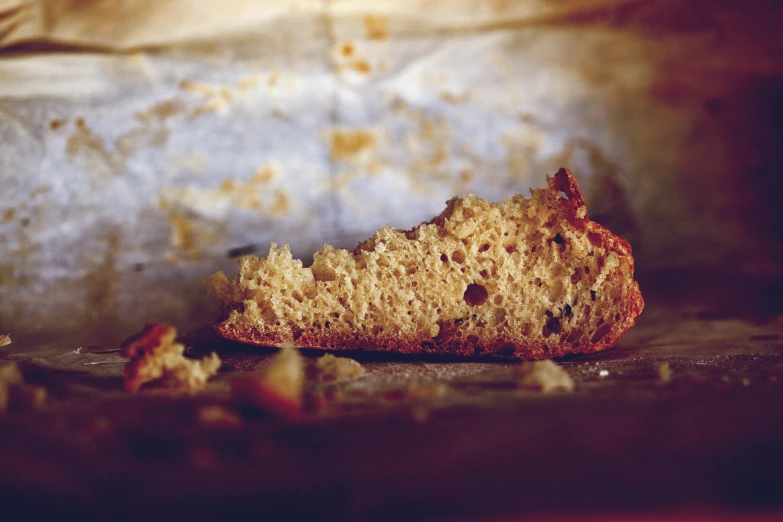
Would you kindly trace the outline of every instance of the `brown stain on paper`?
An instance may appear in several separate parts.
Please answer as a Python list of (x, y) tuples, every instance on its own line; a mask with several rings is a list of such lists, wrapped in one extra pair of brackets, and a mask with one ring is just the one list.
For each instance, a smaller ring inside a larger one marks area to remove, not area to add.
[(358, 159), (361, 154), (375, 147), (377, 140), (376, 134), (370, 131), (359, 129), (357, 130), (331, 130), (328, 136), (330, 148), (330, 154), (332, 162), (345, 161), (352, 161)]
[(372, 67), (369, 61), (358, 53), (355, 45), (351, 42), (337, 43), (332, 53), (336, 71), (352, 70), (364, 74), (368, 74), (372, 71)]
[(59, 119), (54, 119), (49, 122), (49, 127), (51, 131), (56, 132), (60, 130), (61, 128), (67, 124), (68, 120), (67, 118), (57, 118)]
[(385, 16), (379, 15), (367, 15), (362, 19), (367, 37), (372, 40), (385, 40), (389, 37), (388, 30), (388, 20)]
[(273, 217), (282, 217), (290, 211), (290, 198), (283, 189), (270, 187), (278, 176), (276, 169), (272, 164), (262, 165), (248, 180), (225, 179), (216, 188), (206, 188), (190, 186), (167, 188), (161, 198), (160, 207), (168, 216), (170, 227), (170, 244), (175, 253), (191, 259), (200, 258), (206, 248), (216, 243), (220, 235), (226, 233), (225, 218), (221, 215), (202, 215), (198, 210), (214, 207), (215, 201), (226, 202), (230, 208), (248, 210)]
[(28, 285), (36, 275), (35, 264), (35, 255), (41, 251), (42, 245), (38, 239), (45, 228), (46, 218), (45, 213), (50, 207), (51, 186), (44, 184), (36, 187), (30, 193), (18, 206), (7, 209), (4, 213), (2, 220), (3, 224), (12, 223), (14, 219), (20, 218), (18, 224), (5, 227), (0, 237), (0, 243), (7, 242), (12, 243), (11, 236), (15, 237), (18, 247), (11, 249), (7, 248), (4, 256), (0, 258), (0, 286), (17, 287)]
[(74, 132), (67, 138), (65, 151), (70, 160), (75, 161), (80, 158), (84, 161), (85, 167), (93, 174), (99, 178), (116, 175), (119, 171), (119, 167), (112, 156), (107, 150), (101, 137), (94, 133), (88, 126), (83, 118), (76, 118)]
[[(102, 138), (91, 129), (83, 117), (75, 118), (73, 131), (66, 141), (65, 152), (71, 161), (82, 160), (86, 169), (93, 177), (93, 182), (99, 182), (122, 174), (128, 159), (137, 149), (144, 147), (161, 147), (166, 144), (172, 132), (166, 125), (167, 121), (186, 110), (185, 104), (179, 99), (169, 99), (155, 104), (144, 110), (137, 111), (133, 116), (138, 125), (120, 136), (115, 140), (112, 147), (108, 147)], [(50, 129), (56, 131), (67, 123), (67, 118), (49, 122)]]
[[(255, 74), (240, 79), (235, 85), (223, 85), (203, 83), (185, 79), (179, 83), (179, 88), (183, 91), (198, 96), (203, 99), (203, 103), (187, 111), (189, 119), (195, 119), (206, 114), (213, 113), (222, 115), (227, 112), (235, 100), (246, 98), (250, 92), (258, 86), (261, 81), (261, 75)], [(271, 74), (266, 81), (270, 88), (278, 83), (278, 74)]]
[(121, 247), (121, 240), (119, 232), (113, 228), (106, 233), (105, 244), (105, 249), (101, 258), (90, 270), (83, 280), (83, 284), (87, 294), (86, 304), (91, 320), (91, 326), (104, 331), (109, 330), (117, 324), (118, 315), (116, 297), (119, 286), (119, 273), (116, 266), (119, 252)]

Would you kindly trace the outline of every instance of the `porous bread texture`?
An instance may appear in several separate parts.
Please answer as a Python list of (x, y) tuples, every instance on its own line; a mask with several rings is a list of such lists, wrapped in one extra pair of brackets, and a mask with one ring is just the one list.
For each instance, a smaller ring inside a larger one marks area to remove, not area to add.
[(407, 232), (385, 227), (351, 251), (326, 245), (317, 252), (310, 268), (293, 259), (288, 246), (272, 246), (267, 258), (247, 257), (238, 260), (240, 271), (231, 282), (220, 272), (205, 281), (217, 298), (225, 319), (215, 327), (220, 336), (247, 343), (276, 346), (288, 341), (298, 346), (338, 350), (361, 349), (417, 353), (444, 353), (468, 356), (491, 356), (520, 359), (540, 359), (601, 350), (614, 344), (634, 323), (644, 304), (633, 274), (634, 264), (629, 243), (588, 219), (585, 202), (571, 173), (562, 168), (554, 177), (547, 177), (548, 188), (532, 190), (530, 199), (517, 195), (501, 204), (493, 204), (473, 195), (450, 199), (445, 210), (434, 219)]

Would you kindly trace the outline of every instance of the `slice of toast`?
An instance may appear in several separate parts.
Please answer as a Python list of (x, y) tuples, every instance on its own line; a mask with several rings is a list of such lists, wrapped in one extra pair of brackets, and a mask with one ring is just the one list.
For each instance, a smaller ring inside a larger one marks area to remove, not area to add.
[(634, 274), (634, 262), (628, 242), (588, 218), (584, 199), (571, 173), (563, 168), (553, 177), (547, 176), (548, 189), (534, 189), (529, 199), (520, 195), (496, 205), (472, 195), (451, 199), (440, 216), (407, 232), (385, 227), (351, 251), (326, 245), (317, 252), (310, 268), (292, 258), (288, 245), (278, 248), (273, 244), (267, 258), (247, 257), (238, 260), (240, 271), (230, 282), (222, 272), (212, 276), (204, 282), (217, 297), (224, 319), (214, 327), (221, 337), (268, 347), (291, 343), (297, 346), (338, 350), (366, 349), (404, 353), (433, 353), (525, 359), (536, 359), (599, 351), (613, 345), (635, 322), (644, 305)]

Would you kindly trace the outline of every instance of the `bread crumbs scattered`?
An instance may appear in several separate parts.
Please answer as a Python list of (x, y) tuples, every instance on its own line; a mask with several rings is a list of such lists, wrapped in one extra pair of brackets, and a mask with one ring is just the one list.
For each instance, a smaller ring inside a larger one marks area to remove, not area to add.
[(205, 386), (209, 378), (216, 374), (221, 364), (219, 357), (214, 352), (200, 360), (192, 360), (184, 357), (185, 345), (175, 342), (177, 331), (173, 326), (157, 323), (148, 323), (141, 332), (127, 339), (122, 345), (120, 352), (122, 356), (130, 358), (124, 369), (124, 389), (131, 393), (136, 392), (144, 384), (159, 380), (168, 387), (184, 387), (190, 389), (197, 389)]
[(663, 382), (667, 382), (671, 381), (672, 377), (672, 371), (669, 363), (667, 362), (657, 364), (655, 368), (659, 381)]
[(251, 406), (267, 412), (283, 416), (295, 416), (301, 410), (303, 389), (305, 377), (303, 359), (292, 345), (285, 345), (278, 354), (274, 356), (265, 370), (252, 374), (234, 378), (230, 383), (232, 399), (241, 405)]
[(543, 360), (541, 361), (525, 362), (514, 368), (514, 378), (520, 387), (530, 389), (536, 389), (544, 393), (557, 392), (557, 391), (570, 392), (574, 391), (574, 383), (569, 374), (560, 366), (555, 363), (551, 360)]
[(45, 388), (26, 383), (16, 363), (9, 361), (2, 361), (0, 364), (0, 415), (12, 407), (24, 409), (39, 409), (45, 404), (47, 397), (47, 393)]
[(353, 359), (342, 357), (336, 357), (331, 354), (327, 354), (317, 360), (315, 364), (315, 380), (322, 382), (338, 382), (354, 378), (362, 375), (366, 372), (362, 365)]

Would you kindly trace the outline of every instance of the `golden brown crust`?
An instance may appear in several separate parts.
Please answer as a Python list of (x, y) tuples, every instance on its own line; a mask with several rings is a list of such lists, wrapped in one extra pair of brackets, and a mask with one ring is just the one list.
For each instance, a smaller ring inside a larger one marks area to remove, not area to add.
[[(593, 353), (614, 345), (625, 332), (633, 326), (644, 305), (638, 284), (633, 278), (634, 263), (630, 245), (623, 239), (596, 223), (589, 220), (584, 198), (572, 174), (566, 169), (561, 169), (552, 177), (547, 177), (547, 183), (550, 190), (560, 193), (557, 205), (560, 209), (559, 217), (606, 256), (613, 255), (616, 259), (615, 277), (622, 291), (610, 300), (594, 304), (611, 308), (612, 319), (603, 321), (586, 335), (590, 342), (572, 342), (565, 331), (560, 334), (558, 321), (565, 316), (548, 315), (559, 328), (539, 339), (527, 338), (519, 332), (508, 332), (478, 342), (470, 336), (454, 335), (456, 328), (444, 322), (434, 336), (426, 331), (392, 334), (365, 333), (357, 329), (351, 332), (306, 328), (291, 324), (289, 331), (271, 328), (262, 329), (252, 322), (227, 320), (214, 326), (217, 333), (225, 338), (245, 343), (268, 346), (278, 346), (291, 341), (295, 346), (336, 350), (362, 350), (385, 351), (406, 354), (432, 353), (472, 357), (497, 357), (511, 359), (539, 359), (559, 357), (572, 353)], [(442, 226), (451, 216), (459, 201), (451, 200), (442, 214), (428, 223)], [(375, 238), (359, 244), (353, 255), (359, 256), (364, 249), (374, 249)], [(226, 318), (242, 303), (234, 301), (223, 307)], [(415, 240), (417, 228), (404, 233), (408, 240)], [(459, 325), (463, 319), (453, 318)]]

